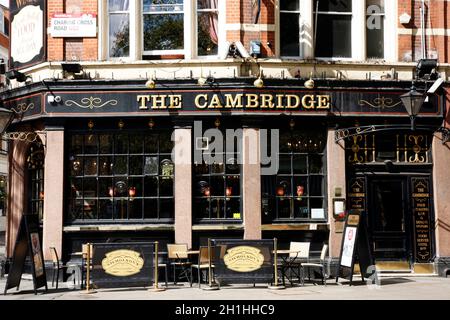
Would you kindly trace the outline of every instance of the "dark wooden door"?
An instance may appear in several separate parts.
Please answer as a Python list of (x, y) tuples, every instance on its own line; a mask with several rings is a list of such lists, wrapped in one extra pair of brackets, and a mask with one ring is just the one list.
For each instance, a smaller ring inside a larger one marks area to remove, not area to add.
[(374, 254), (376, 260), (410, 260), (412, 256), (411, 241), (411, 217), (408, 206), (408, 182), (407, 177), (386, 177), (381, 176), (368, 178), (368, 218), (370, 238)]

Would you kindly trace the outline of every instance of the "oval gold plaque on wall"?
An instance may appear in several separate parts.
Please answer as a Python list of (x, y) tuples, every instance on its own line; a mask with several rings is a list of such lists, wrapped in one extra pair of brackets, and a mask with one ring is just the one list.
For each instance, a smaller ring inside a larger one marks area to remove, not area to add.
[(264, 257), (258, 248), (247, 246), (239, 246), (228, 250), (224, 257), (224, 262), (228, 269), (238, 272), (251, 272), (260, 269), (264, 261)]
[(120, 277), (124, 277), (132, 275), (139, 273), (142, 268), (144, 264), (144, 260), (141, 258), (140, 253), (131, 250), (121, 249), (122, 250), (117, 250), (106, 253), (106, 257), (102, 261), (102, 267), (106, 273), (111, 275)]

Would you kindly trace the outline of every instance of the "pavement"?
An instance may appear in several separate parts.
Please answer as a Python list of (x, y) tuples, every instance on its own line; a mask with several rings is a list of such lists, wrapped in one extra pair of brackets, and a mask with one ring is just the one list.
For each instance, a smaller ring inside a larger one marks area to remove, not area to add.
[[(49, 289), (46, 294), (41, 287), (38, 294), (34, 296), (31, 275), (24, 275), (18, 292), (15, 288), (8, 290), (8, 295), (1, 295), (0, 300), (450, 300), (450, 278), (428, 277), (390, 277), (382, 278), (380, 285), (367, 285), (356, 277), (354, 285), (350, 286), (348, 281), (342, 279), (337, 285), (334, 280), (330, 279), (327, 286), (307, 282), (304, 286), (288, 286), (283, 290), (269, 290), (266, 285), (258, 284), (254, 287), (250, 285), (238, 285), (222, 286), (220, 290), (210, 291), (199, 289), (197, 285), (191, 288), (186, 284), (176, 285), (170, 284), (166, 291), (156, 292), (143, 288), (97, 289), (95, 293), (86, 294), (84, 290), (69, 288), (73, 283), (59, 283), (59, 290), (51, 288), (51, 282), (47, 284)], [(0, 282), (0, 293), (3, 293), (7, 278), (2, 278)]]

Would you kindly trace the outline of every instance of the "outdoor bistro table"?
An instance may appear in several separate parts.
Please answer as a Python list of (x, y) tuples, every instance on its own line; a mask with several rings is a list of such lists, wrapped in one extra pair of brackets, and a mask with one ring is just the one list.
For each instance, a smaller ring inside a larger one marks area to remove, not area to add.
[[(293, 282), (292, 277), (288, 276), (286, 271), (290, 269), (297, 258), (300, 252), (301, 251), (285, 250), (276, 250), (278, 256), (279, 254), (282, 261), (282, 263), (280, 267), (283, 285), (284, 287), (285, 283), (285, 277), (287, 277), (291, 285), (292, 286), (293, 286)], [(299, 273), (298, 275), (301, 282), (302, 281), (302, 277)], [(300, 264), (300, 268), (301, 268), (301, 264), (298, 262)]]

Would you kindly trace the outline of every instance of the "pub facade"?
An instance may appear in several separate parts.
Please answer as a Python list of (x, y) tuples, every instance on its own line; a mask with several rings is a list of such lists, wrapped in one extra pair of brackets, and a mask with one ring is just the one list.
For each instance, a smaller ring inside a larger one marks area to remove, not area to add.
[[(331, 51), (319, 45), (315, 51), (302, 43), (297, 58), (293, 58), (292, 41), (284, 37), (279, 19), (296, 13), (289, 5), (281, 10), (262, 6), (259, 23), (251, 23), (246, 14), (241, 18), (250, 23), (239, 25), (249, 32), (234, 33), (233, 2), (219, 0), (219, 4), (198, 2), (195, 10), (185, 5), (185, 16), (190, 9), (197, 14), (215, 12), (227, 31), (208, 42), (192, 41), (182, 49), (160, 49), (149, 35), (142, 44), (130, 37), (128, 46), (122, 46), (118, 35), (106, 32), (121, 24), (113, 19), (125, 19), (124, 12), (129, 15), (129, 27), (138, 30), (139, 22), (150, 28), (153, 4), (133, 0), (128, 8), (122, 1), (84, 1), (82, 5), (66, 1), (50, 1), (42, 5), (49, 28), (65, 20), (58, 15), (74, 7), (94, 17), (99, 31), (92, 37), (70, 37), (62, 33), (46, 34), (40, 51), (28, 65), (18, 52), (13, 52), (11, 68), (27, 75), (29, 80), (20, 83), (14, 80), (1, 93), (3, 106), (17, 114), (7, 131), (10, 138), (7, 254), (11, 255), (21, 215), (25, 212), (40, 215), (44, 254), (50, 260), (49, 247), (55, 247), (66, 262), (86, 242), (159, 241), (163, 243), (186, 243), (193, 248), (204, 245), (208, 238), (278, 239), (279, 247), (287, 249), (291, 241), (309, 241), (313, 252), (328, 244), (335, 262), (339, 254), (345, 215), (351, 210), (362, 212), (367, 223), (370, 244), (378, 267), (415, 273), (446, 274), (450, 255), (450, 236), (446, 227), (450, 222), (450, 188), (447, 169), (450, 158), (448, 147), (448, 61), (439, 61), (438, 69), (419, 74), (416, 62), (405, 62), (385, 49), (383, 63), (372, 62), (356, 53), (358, 41), (351, 39), (350, 58), (338, 61), (314, 59), (346, 48), (336, 47)], [(427, 94), (413, 125), (401, 97), (412, 90), (425, 94), (438, 79), (445, 80), (436, 90)], [(248, 35), (260, 37), (261, 52), (252, 52)], [(385, 19), (396, 18), (404, 12), (386, 5)], [(343, 1), (356, 11), (362, 1)], [(309, 12), (305, 4), (313, 1), (300, 1), (300, 12)], [(253, 31), (262, 21), (266, 27), (264, 33)], [(12, 7), (12, 22), (22, 9)], [(403, 38), (399, 35), (395, 42), (400, 48)], [(141, 22), (137, 7), (145, 12)], [(70, 54), (79, 56), (75, 62), (68, 58)], [(227, 46), (224, 57), (219, 54), (223, 46)], [(341, 12), (344, 8), (321, 8)], [(319, 27), (319, 39), (325, 36)]]

